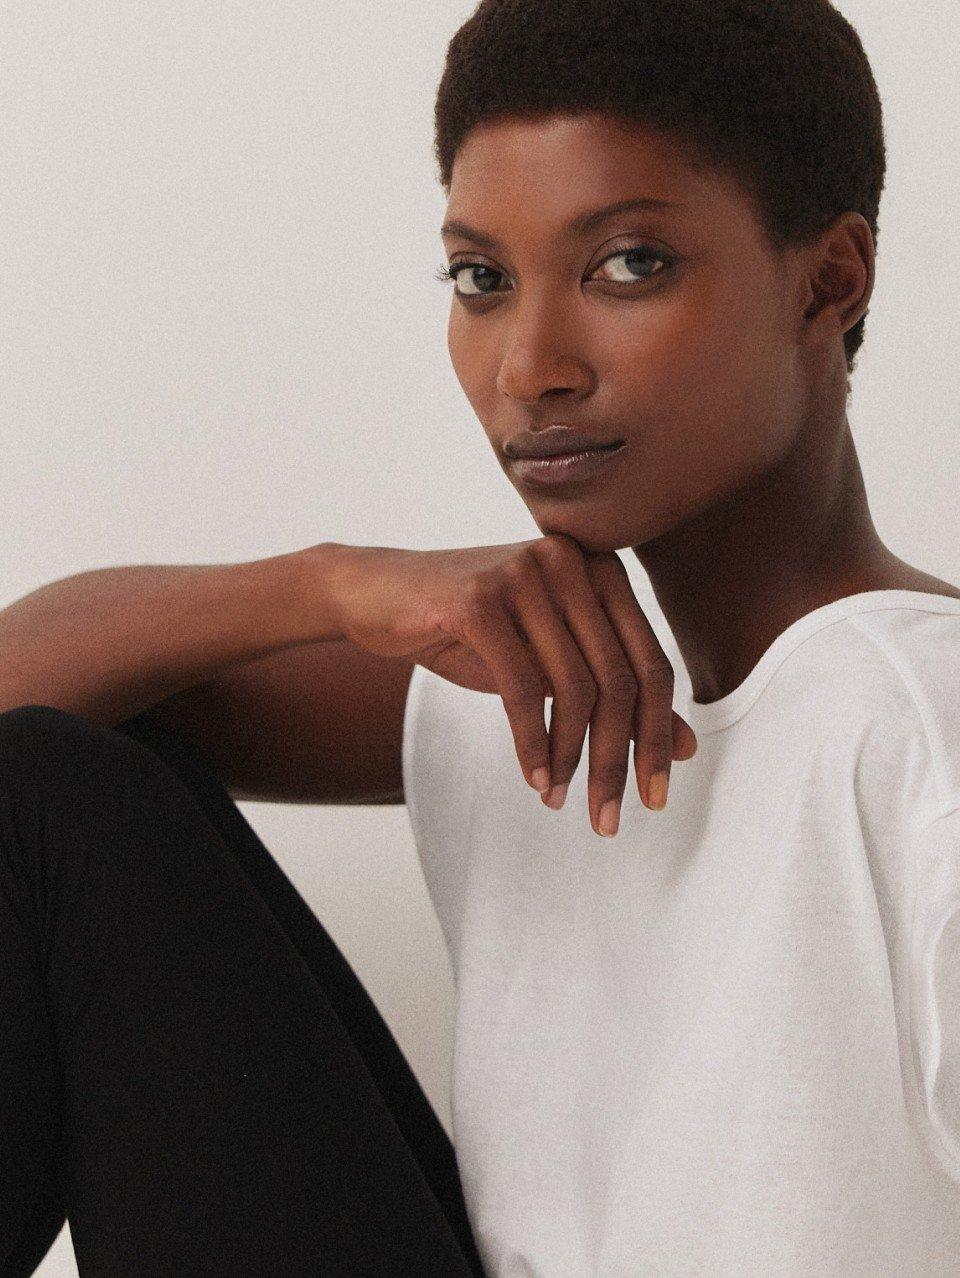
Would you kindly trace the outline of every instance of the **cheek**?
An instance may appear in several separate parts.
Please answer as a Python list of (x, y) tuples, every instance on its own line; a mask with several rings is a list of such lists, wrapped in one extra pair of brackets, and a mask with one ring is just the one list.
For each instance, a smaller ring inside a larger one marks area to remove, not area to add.
[(795, 417), (784, 404), (782, 353), (778, 351), (776, 329), (769, 316), (738, 304), (736, 299), (687, 294), (686, 298), (656, 311), (649, 305), (638, 323), (610, 334), (608, 374), (617, 382), (617, 397), (626, 409), (635, 406), (639, 461), (653, 490), (669, 495), (675, 514), (689, 514), (701, 503), (731, 491), (772, 464), (790, 443), (796, 428)]
[(729, 297), (720, 290), (694, 290), (672, 305), (648, 310), (633, 337), (629, 354), (621, 331), (619, 363), (626, 401), (648, 406), (653, 418), (666, 429), (683, 426), (683, 435), (692, 443), (752, 451), (776, 426), (784, 397), (782, 353), (778, 348), (776, 324), (766, 304), (750, 304), (750, 294)]
[(603, 352), (607, 375), (618, 384), (625, 401), (648, 406), (660, 416), (687, 420), (705, 415), (725, 419), (742, 416), (759, 406), (769, 374), (769, 338), (763, 318), (710, 280), (668, 292), (639, 304), (631, 317), (623, 310), (613, 314), (597, 350)]

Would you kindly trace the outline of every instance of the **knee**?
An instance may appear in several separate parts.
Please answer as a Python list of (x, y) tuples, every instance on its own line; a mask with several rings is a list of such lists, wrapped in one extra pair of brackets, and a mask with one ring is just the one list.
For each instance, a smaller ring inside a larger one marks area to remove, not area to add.
[(37, 703), (22, 705), (0, 712), (0, 740), (6, 745), (26, 744), (62, 735), (83, 737), (100, 726), (82, 717), (50, 705)]
[(175, 779), (198, 795), (207, 805), (234, 806), (234, 802), (210, 764), (176, 734), (139, 715), (111, 727), (49, 705), (33, 704), (20, 706), (0, 713), (0, 782), (21, 790), (24, 786), (88, 792), (116, 791), (120, 784), (129, 793), (131, 786), (154, 794)]
[(38, 743), (64, 733), (83, 736), (87, 728), (96, 726), (79, 716), (47, 704), (25, 704), (0, 712), (0, 747), (7, 758), (12, 751), (31, 747)]
[(139, 769), (157, 760), (143, 746), (110, 727), (56, 707), (44, 704), (27, 704), (0, 712), (0, 772), (9, 777), (22, 777), (27, 774), (34, 778), (48, 776), (53, 780), (67, 772), (91, 775), (96, 773), (98, 761), (105, 763), (114, 771), (120, 758)]

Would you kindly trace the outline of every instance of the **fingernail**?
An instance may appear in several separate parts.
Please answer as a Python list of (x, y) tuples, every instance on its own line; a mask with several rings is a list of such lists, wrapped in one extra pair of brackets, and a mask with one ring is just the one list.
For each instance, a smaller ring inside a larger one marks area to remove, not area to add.
[(648, 784), (648, 807), (657, 810), (663, 809), (666, 803), (668, 784), (668, 773), (661, 771), (652, 775)]
[(546, 805), (555, 810), (561, 809), (563, 805), (568, 791), (569, 783), (555, 786), (545, 795), (541, 795), (542, 800)]
[(541, 793), (546, 790), (550, 783), (550, 777), (549, 770), (544, 767), (540, 767), (533, 772), (532, 777), (533, 786)]
[(599, 826), (600, 833), (605, 836), (611, 836), (615, 834), (618, 828), (620, 805), (616, 800), (608, 800), (603, 806), (600, 813)]

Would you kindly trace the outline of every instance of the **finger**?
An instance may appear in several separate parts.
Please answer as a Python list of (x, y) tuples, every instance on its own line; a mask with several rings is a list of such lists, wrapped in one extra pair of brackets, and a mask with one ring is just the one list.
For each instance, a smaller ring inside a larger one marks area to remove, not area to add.
[(674, 711), (672, 716), (673, 730), (673, 756), (675, 760), (686, 761), (695, 754), (698, 746), (697, 738), (691, 727)]
[[(589, 713), (590, 743), (589, 747), (588, 798), (591, 820), (596, 833), (615, 834), (629, 766), (630, 744), (634, 734), (638, 679), (597, 595), (581, 551), (577, 547), (544, 543), (538, 556), (546, 578), (548, 589), (589, 670), (595, 686), (594, 703)], [(552, 675), (547, 657), (540, 653), (548, 674)], [(610, 824), (600, 827), (605, 810)], [(551, 719), (551, 745), (554, 725)]]
[[(535, 563), (511, 592), (507, 605), (524, 637), (534, 651), (552, 690), (553, 703), (549, 731), (550, 767), (552, 786), (566, 787), (577, 770), (588, 726), (593, 740), (592, 720), (596, 713), (598, 694), (596, 678), (569, 627), (560, 604), (551, 594)], [(599, 834), (600, 788), (596, 777), (592, 772), (588, 784), (590, 819)], [(626, 778), (632, 716), (627, 716), (627, 730), (622, 747), (623, 766), (619, 792), (616, 791), (616, 779), (606, 787), (621, 797)]]
[(632, 590), (625, 568), (617, 555), (587, 560), (587, 568), (599, 597), (639, 680), (640, 690), (637, 701), (634, 740), (634, 767), (639, 790), (645, 804), (656, 810), (665, 805), (674, 749), (673, 721), (675, 717), (697, 744), (692, 730), (672, 709), (675, 681), (673, 668)]
[[(493, 674), (509, 721), (520, 766), (529, 785), (542, 792), (550, 787), (550, 749), (544, 714), (546, 692), (543, 672), (536, 663), (536, 658), (522, 642), (513, 618), (497, 598), (476, 600), (465, 608), (456, 625), (457, 637), (475, 650)], [(536, 776), (542, 769), (543, 777)], [(543, 778), (544, 785), (536, 784)]]

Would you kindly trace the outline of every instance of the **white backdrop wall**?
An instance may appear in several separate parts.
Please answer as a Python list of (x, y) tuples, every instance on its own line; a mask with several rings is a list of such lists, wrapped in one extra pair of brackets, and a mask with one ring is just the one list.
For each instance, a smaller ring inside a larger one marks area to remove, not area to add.
[[(539, 535), (532, 518), (502, 473), (451, 369), (445, 343), (449, 293), (432, 276), (444, 256), (438, 232), (445, 204), (431, 152), (433, 99), (449, 37), (475, 8), (471, 0), (421, 0), (414, 6), (355, 0), (324, 4), (259, 0), (132, 5), (126, 0), (9, 0), (0, 10), (0, 420), (0, 607), (46, 582), (93, 567), (138, 563), (214, 563), (259, 558), (327, 540), (424, 548), (516, 541)], [(875, 288), (849, 410), (878, 529), (893, 551), (939, 576), (960, 583), (958, 348), (960, 344), (960, 11), (952, 0), (907, 5), (878, 0), (841, 0), (839, 7), (861, 34), (884, 102), (889, 163)], [(405, 808), (311, 807), (244, 803), (247, 816), (355, 966), (403, 1047), (448, 1130), (453, 991), (442, 940), (421, 877)], [(52, 1278), (76, 1274), (66, 1227), (37, 1273)], [(628, 550), (622, 555), (638, 596), (650, 600), (646, 577)]]

